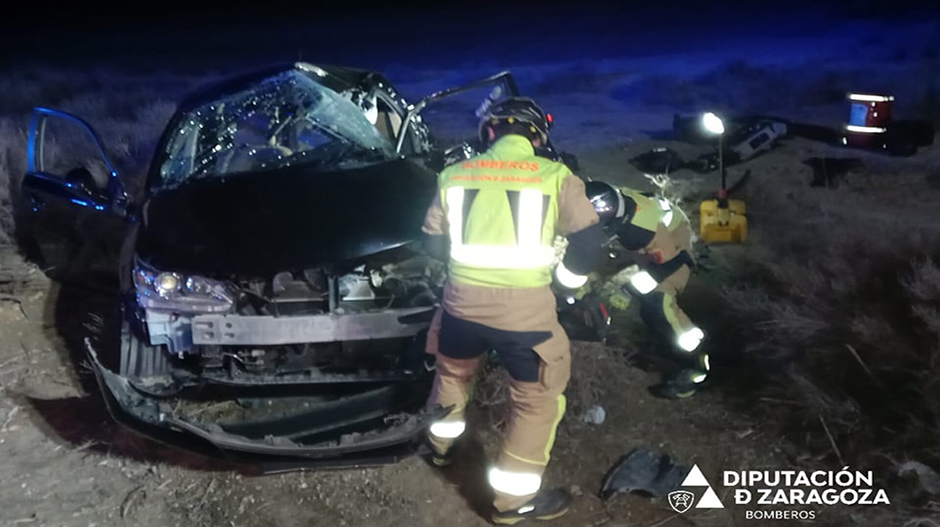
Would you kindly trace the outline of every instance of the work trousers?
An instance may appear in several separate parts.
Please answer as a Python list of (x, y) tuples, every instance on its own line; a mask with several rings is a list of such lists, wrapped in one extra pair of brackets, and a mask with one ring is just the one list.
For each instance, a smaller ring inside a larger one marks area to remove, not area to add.
[(641, 316), (645, 323), (661, 334), (673, 338), (694, 326), (689, 317), (677, 303), (676, 298), (685, 288), (691, 276), (690, 267), (683, 265), (666, 277), (660, 279), (656, 288), (652, 291), (640, 297), (640, 310)]
[[(652, 291), (640, 297), (640, 315), (646, 324), (675, 344), (681, 335), (697, 327), (677, 302), (677, 297), (685, 288), (691, 276), (691, 270), (687, 265), (683, 265), (665, 278), (660, 278), (657, 287)], [(694, 366), (695, 370), (706, 374), (710, 368), (708, 356), (700, 346), (692, 351), (686, 350), (682, 351), (684, 362)]]
[(429, 437), (433, 447), (439, 454), (446, 454), (461, 431), (474, 377), (486, 359), (487, 352), (495, 350), (500, 363), (510, 374), (511, 413), (497, 460), (489, 470), (489, 480), (494, 492), (494, 507), (501, 511), (517, 508), (534, 497), (541, 483), (541, 477), (549, 461), (558, 425), (564, 414), (566, 401), (563, 394), (570, 376), (570, 342), (557, 320), (554, 304), (545, 306), (546, 313), (535, 318), (530, 331), (509, 331), (457, 318), (442, 308), (438, 310), (429, 331), (427, 352), (436, 356), (436, 376), (428, 403), (432, 407), (439, 405), (454, 408), (442, 421), (445, 438), (435, 435), (433, 425)]

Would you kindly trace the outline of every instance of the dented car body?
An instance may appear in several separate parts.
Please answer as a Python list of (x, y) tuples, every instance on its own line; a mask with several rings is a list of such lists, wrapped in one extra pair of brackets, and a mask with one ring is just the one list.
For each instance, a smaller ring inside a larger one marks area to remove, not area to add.
[[(75, 116), (38, 107), (30, 131), (28, 168), (17, 205), (18, 227), (56, 278), (112, 285), (121, 298), (119, 327), (85, 339), (88, 355), (110, 410), (118, 421), (156, 439), (203, 453), (267, 464), (273, 470), (314, 465), (341, 466), (383, 463), (413, 453), (426, 426), (441, 413), (423, 408), (433, 372), (423, 352), (425, 335), (445, 276), (444, 264), (427, 256), (417, 244), (423, 217), (435, 191), (438, 170), (473, 153), (471, 144), (439, 145), (419, 114), (428, 104), (466, 90), (497, 87), (493, 93), (518, 94), (508, 72), (408, 103), (378, 72), (299, 63), (273, 67), (212, 85), (182, 101), (161, 138), (140, 198), (130, 198), (92, 127)], [(63, 122), (88, 138), (103, 159), (97, 174), (87, 167), (55, 166), (51, 134), (51, 122)]]

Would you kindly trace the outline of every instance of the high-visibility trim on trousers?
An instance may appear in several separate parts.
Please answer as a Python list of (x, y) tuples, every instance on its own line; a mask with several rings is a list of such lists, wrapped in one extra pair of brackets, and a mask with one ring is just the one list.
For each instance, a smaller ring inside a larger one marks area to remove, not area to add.
[(493, 466), (488, 473), (488, 481), (493, 490), (505, 494), (513, 496), (527, 496), (537, 493), (541, 485), (541, 477), (539, 473), (505, 471)]
[(694, 351), (698, 348), (705, 336), (703, 331), (697, 327), (693, 327), (677, 336), (677, 343), (679, 347), (685, 351), (690, 353)]
[(432, 424), (429, 429), (430, 434), (443, 439), (454, 439), (461, 436), (464, 432), (466, 428), (466, 422), (462, 420), (458, 421), (439, 421)]
[(558, 426), (566, 411), (566, 398), (562, 393), (557, 399), (558, 404), (557, 411), (558, 412), (553, 424), (549, 438), (544, 451), (545, 459), (546, 465), (550, 459), (550, 454), (556, 439), (557, 431)]

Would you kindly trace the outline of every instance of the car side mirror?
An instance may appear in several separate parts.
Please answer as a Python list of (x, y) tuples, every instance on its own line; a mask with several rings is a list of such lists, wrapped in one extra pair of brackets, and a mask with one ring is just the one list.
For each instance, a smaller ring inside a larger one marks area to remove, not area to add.
[(66, 175), (65, 178), (66, 183), (73, 187), (78, 189), (87, 194), (92, 196), (99, 197), (103, 194), (103, 190), (97, 182), (91, 172), (86, 167), (81, 167), (70, 170)]

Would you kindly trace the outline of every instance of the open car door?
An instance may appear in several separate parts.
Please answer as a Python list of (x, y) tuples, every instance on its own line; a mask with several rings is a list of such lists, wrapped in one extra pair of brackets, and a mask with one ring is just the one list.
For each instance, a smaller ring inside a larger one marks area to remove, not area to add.
[(433, 150), (442, 157), (435, 169), (460, 161), (478, 152), (481, 148), (477, 135), (479, 119), (492, 103), (506, 97), (519, 96), (519, 91), (510, 72), (505, 71), (498, 74), (463, 85), (450, 88), (432, 93), (408, 108), (400, 131), (397, 137), (396, 149), (400, 153), (407, 155), (407, 139), (414, 129), (418, 128), (420, 123), (426, 124), (433, 132), (430, 138)]
[[(483, 148), (479, 136), (479, 121), (488, 111), (490, 106), (504, 99), (521, 95), (511, 72), (505, 71), (495, 75), (463, 85), (439, 91), (428, 95), (408, 110), (402, 130), (397, 139), (397, 150), (403, 154), (403, 145), (410, 129), (417, 122), (426, 122), (434, 133), (431, 139), (437, 148), (443, 152), (443, 166), (458, 162), (480, 152)], [(577, 159), (571, 154), (559, 152), (549, 139), (549, 143), (536, 150), (537, 155), (567, 164), (573, 171), (577, 169)]]
[(118, 267), (120, 248), (128, 228), (134, 221), (128, 210), (127, 194), (96, 133), (85, 121), (67, 113), (44, 108), (35, 108), (28, 136), (27, 172), (22, 181), (19, 196), (17, 220), (18, 231), (31, 256), (36, 258), (49, 276), (57, 280), (112, 290), (118, 287)]

